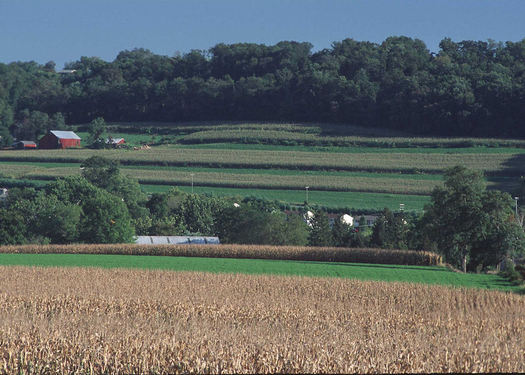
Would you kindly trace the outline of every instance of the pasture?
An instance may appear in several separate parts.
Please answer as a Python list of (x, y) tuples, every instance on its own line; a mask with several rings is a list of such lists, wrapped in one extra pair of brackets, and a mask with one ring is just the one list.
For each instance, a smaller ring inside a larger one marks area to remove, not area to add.
[(339, 278), (316, 278), (126, 269), (31, 267), (0, 267), (0, 370), (8, 372), (109, 373), (343, 373), (524, 372), (525, 299), (519, 295), (476, 289), (449, 288), (432, 285), (362, 281)]
[(260, 259), (250, 259), (166, 256), (90, 254), (0, 254), (0, 265), (9, 266), (81, 267), (144, 269), (152, 269), (176, 271), (190, 271), (241, 274), (261, 274), (313, 277), (324, 277), (391, 282), (401, 282), (430, 284), (468, 288), (491, 289), (512, 292), (518, 291), (519, 287), (513, 285), (501, 276), (484, 274), (466, 274), (453, 272), (442, 266), (416, 266), (335, 262), (303, 261)]

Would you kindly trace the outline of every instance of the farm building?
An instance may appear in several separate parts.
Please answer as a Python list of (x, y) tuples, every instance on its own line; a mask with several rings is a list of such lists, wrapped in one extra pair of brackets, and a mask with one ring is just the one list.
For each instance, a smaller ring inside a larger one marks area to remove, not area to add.
[(114, 147), (119, 147), (117, 146), (122, 145), (125, 143), (125, 139), (123, 138), (114, 138), (110, 137), (106, 139), (105, 143)]
[(45, 136), (41, 138), (39, 144), (39, 148), (44, 149), (63, 149), (71, 147), (76, 147), (80, 146), (81, 138), (72, 131), (67, 131), (51, 130)]
[(369, 227), (373, 226), (375, 222), (379, 216), (375, 215), (360, 215), (355, 217), (354, 225), (355, 227), (359, 227), (359, 222), (363, 216), (364, 219), (366, 224), (363, 226), (369, 226)]
[(17, 149), (36, 149), (37, 147), (36, 143), (32, 141), (17, 141), (12, 144), (13, 147)]
[(8, 189), (6, 188), (0, 188), (0, 201), (5, 200), (7, 198), (8, 194)]
[(342, 214), (344, 215), (338, 214), (334, 214), (328, 213), (330, 214), (327, 214), (329, 221), (330, 227), (334, 227), (333, 226), (336, 220), (340, 220), (341, 222), (350, 226), (354, 226), (354, 218), (351, 216), (347, 214)]
[[(379, 216), (373, 215), (357, 215), (353, 217), (349, 214), (333, 213), (327, 213), (328, 218), (330, 227), (334, 227), (333, 226), (336, 220), (340, 220), (344, 223), (350, 226), (358, 227), (360, 218), (363, 217), (365, 221), (365, 225), (370, 227), (374, 224), (378, 217)], [(303, 216), (304, 221), (311, 226), (310, 221), (314, 216), (314, 213), (308, 210)], [(300, 215), (302, 211), (283, 211), (288, 215)]]
[(217, 237), (186, 236), (137, 236), (135, 240), (135, 244), (150, 245), (161, 245), (170, 244), (174, 245), (187, 244), (220, 244), (219, 238)]

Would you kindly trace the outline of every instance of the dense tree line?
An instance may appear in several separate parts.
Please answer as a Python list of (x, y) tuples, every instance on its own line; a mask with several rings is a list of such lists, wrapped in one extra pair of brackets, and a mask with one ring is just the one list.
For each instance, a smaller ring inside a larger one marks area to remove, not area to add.
[(60, 122), (62, 114), (69, 123), (86, 123), (99, 116), (109, 121), (267, 120), (272, 121), (313, 121), (338, 122), (405, 130), (422, 134), (446, 135), (507, 136), (525, 136), (525, 41), (503, 43), (476, 41), (454, 42), (448, 38), (442, 40), (438, 53), (431, 53), (421, 40), (404, 37), (390, 37), (380, 44), (349, 39), (333, 43), (332, 47), (313, 53), (311, 43), (283, 42), (271, 46), (244, 43), (227, 45), (219, 44), (207, 50), (196, 50), (172, 57), (157, 55), (145, 49), (123, 51), (110, 63), (95, 57), (83, 57), (66, 65), (67, 69), (76, 70), (74, 74), (56, 74), (53, 61), (43, 65), (32, 62), (17, 62), (0, 65), (0, 135), (6, 141), (9, 132), (16, 137), (28, 137)]
[(294, 214), (286, 214), (280, 210), (277, 203), (251, 198), (244, 199), (187, 194), (174, 189), (146, 197), (135, 180), (121, 174), (115, 162), (99, 157), (92, 157), (82, 164), (82, 176), (62, 178), (50, 183), (40, 190), (33, 188), (11, 188), (7, 199), (0, 203), (0, 244), (43, 243), (117, 243), (132, 242), (134, 235), (217, 235), (223, 243), (314, 246), (363, 247), (399, 249), (429, 250), (442, 254), (447, 262), (466, 271), (493, 265), (507, 257), (517, 257), (525, 255), (525, 235), (510, 194), (487, 189), (482, 174), (459, 166), (446, 171), (444, 187), (436, 187), (424, 214), (393, 212), (385, 208), (372, 227), (366, 227), (363, 217), (359, 218), (359, 227), (337, 219), (331, 227), (327, 214), (304, 205), (304, 211)]
[(163, 193), (153, 194), (149, 197), (143, 193), (137, 181), (121, 174), (116, 162), (100, 157), (91, 157), (82, 164), (82, 176), (73, 176), (59, 179), (48, 184), (41, 189), (29, 188), (11, 188), (6, 199), (0, 202), (0, 245), (31, 243), (121, 243), (132, 242), (135, 235), (219, 235), (223, 242), (232, 243), (291, 245), (306, 245), (308, 241), (308, 227), (301, 217), (289, 217), (279, 210), (278, 204), (251, 198), (238, 199), (229, 197), (218, 197), (184, 193), (176, 189)]

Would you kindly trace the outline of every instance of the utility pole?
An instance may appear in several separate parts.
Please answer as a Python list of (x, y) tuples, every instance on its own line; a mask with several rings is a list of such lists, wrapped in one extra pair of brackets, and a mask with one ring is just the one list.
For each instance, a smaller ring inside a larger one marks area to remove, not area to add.
[(193, 195), (194, 191), (194, 173), (189, 174), (191, 175), (191, 192)]
[(305, 187), (306, 191), (306, 204), (308, 204), (308, 192), (309, 186), (307, 186)]

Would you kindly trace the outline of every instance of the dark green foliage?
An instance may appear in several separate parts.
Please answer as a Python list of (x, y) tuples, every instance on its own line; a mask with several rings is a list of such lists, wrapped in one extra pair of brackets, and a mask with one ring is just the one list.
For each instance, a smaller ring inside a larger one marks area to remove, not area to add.
[(271, 201), (264, 199), (249, 196), (242, 199), (242, 203), (246, 204), (253, 208), (258, 209), (262, 211), (270, 212), (275, 211), (280, 209), (280, 207), (279, 202), (275, 201)]
[(25, 231), (20, 232), (26, 242), (39, 242), (66, 243), (78, 241), (78, 237), (80, 221), (82, 210), (80, 206), (64, 201), (53, 195), (47, 194), (43, 191), (37, 191), (31, 188), (21, 189), (16, 188), (10, 189), (7, 201), (7, 206), (14, 217), (20, 217)]
[(185, 225), (186, 229), (191, 233), (207, 235), (213, 235), (215, 232), (215, 226), (214, 219), (220, 210), (218, 206), (218, 200), (195, 194), (188, 194), (176, 211), (176, 214)]
[(107, 159), (103, 157), (97, 156), (93, 156), (83, 161), (81, 165), (82, 172), (82, 176), (95, 185), (101, 188), (105, 188), (109, 185), (111, 181), (119, 175), (119, 166), (118, 161)]
[(65, 119), (62, 113), (58, 112), (49, 118), (47, 126), (48, 130), (65, 130), (67, 127), (65, 121)]
[(288, 245), (303, 246), (307, 245), (308, 241), (308, 234), (309, 236), (308, 228), (302, 217), (298, 215), (288, 215), (283, 226), (282, 231), (284, 234), (284, 239), (282, 242), (283, 245)]
[(134, 230), (131, 223), (131, 218), (125, 204), (122, 199), (110, 193), (91, 184), (85, 179), (81, 177), (69, 177), (55, 181), (46, 186), (47, 194), (54, 195), (62, 201), (71, 204), (78, 205), (82, 208), (82, 213), (80, 218), (78, 239), (83, 242), (99, 243), (130, 242), (134, 234)]
[(145, 206), (147, 199), (146, 195), (142, 191), (137, 181), (120, 173), (118, 166), (118, 162), (101, 157), (95, 156), (87, 159), (81, 164), (82, 172), (82, 176), (94, 185), (107, 191), (121, 198), (126, 205), (131, 216), (135, 220), (145, 217), (147, 213)]
[(105, 137), (106, 129), (106, 125), (104, 120), (102, 117), (98, 117), (91, 121), (88, 127), (88, 131), (89, 135), (88, 142), (93, 148), (102, 148), (106, 147), (106, 141)]
[(501, 275), (506, 278), (511, 282), (516, 285), (519, 285), (523, 283), (525, 278), (524, 273), (525, 275), (525, 269), (523, 266), (519, 265), (516, 266), (512, 261), (506, 261), (505, 264), (505, 269), (500, 272)]
[(383, 248), (400, 249), (408, 249), (409, 231), (409, 222), (407, 221), (408, 217), (402, 213), (395, 214), (387, 208), (385, 208), (379, 217), (375, 222), (372, 231), (371, 242), (371, 246)]
[(327, 214), (322, 211), (315, 211), (313, 217), (309, 219), (310, 225), (310, 233), (308, 239), (308, 244), (311, 246), (332, 246), (333, 242), (332, 234)]
[(80, 220), (83, 213), (82, 209), (79, 205), (63, 202), (57, 197), (53, 195), (44, 196), (42, 193), (40, 202), (35, 202), (36, 216), (33, 229), (39, 235), (49, 239), (51, 243), (71, 243), (79, 240), (80, 226)]
[[(400, 36), (387, 38), (381, 44), (349, 39), (334, 42), (332, 47), (313, 53), (311, 43), (282, 42), (269, 46), (251, 43), (219, 44), (205, 51), (197, 49), (176, 57), (161, 56), (144, 49), (120, 52), (114, 61), (107, 62), (95, 57), (82, 57), (77, 61), (67, 64), (66, 68), (76, 70), (75, 74), (61, 75), (55, 73), (52, 62), (42, 65), (32, 62), (0, 63), (0, 129), (10, 128), (12, 135), (35, 136), (43, 131), (44, 113), (56, 124), (61, 123), (51, 115), (60, 111), (71, 123), (87, 123), (99, 115), (110, 121), (254, 120), (335, 122), (405, 130), (423, 134), (448, 135), (525, 136), (523, 102), (525, 84), (523, 61), (525, 54), (525, 40), (504, 43), (442, 39), (438, 53), (431, 53), (421, 40)], [(97, 130), (94, 139), (101, 138)]]
[(223, 243), (265, 244), (272, 245), (305, 245), (307, 241), (308, 231), (306, 225), (300, 216), (292, 216), (288, 217), (279, 211), (268, 212), (259, 210), (258, 208), (244, 204), (239, 207), (232, 206), (225, 208), (217, 219), (217, 234)]
[[(5, 124), (10, 126), (11, 134), (21, 140), (37, 141), (50, 130), (62, 130), (66, 128), (65, 121), (63, 114), (59, 112), (55, 113), (50, 117), (47, 113), (39, 111), (25, 109), (19, 112), (15, 122), (11, 116), (4, 119)], [(3, 128), (2, 125), (1, 100), (0, 103), (0, 136)]]
[(8, 188), (18, 187), (16, 188), (29, 187), (35, 188), (37, 187), (41, 187), (44, 183), (38, 181), (22, 179), (8, 178), (1, 178), (0, 176), (0, 186)]
[(146, 204), (146, 208), (149, 210), (151, 215), (158, 218), (162, 218), (168, 216), (169, 212), (168, 201), (169, 197), (168, 194), (160, 193), (153, 193), (149, 199)]
[(369, 247), (369, 244), (366, 237), (364, 236), (362, 232), (358, 230), (358, 231), (352, 233), (352, 236), (350, 237), (350, 241), (348, 244), (349, 247), (358, 248), (362, 248)]
[(24, 220), (21, 214), (8, 209), (2, 208), (0, 206), (0, 245), (10, 245), (21, 244), (27, 242), (25, 237), (27, 229), (25, 225)]
[(11, 135), (9, 131), (9, 127), (13, 122), (13, 108), (0, 96), (0, 147), (7, 146), (11, 145), (12, 139)]
[(447, 261), (464, 270), (478, 266), (494, 265), (506, 256), (514, 256), (524, 253), (524, 233), (514, 214), (514, 202), (508, 194), (496, 191), (487, 191), (481, 173), (468, 170), (463, 167), (455, 167), (448, 170), (445, 175), (445, 188), (435, 188), (432, 194), (431, 204), (426, 207), (424, 215), (422, 219), (424, 235), (427, 240), (435, 243), (436, 247), (445, 257)]
[(49, 118), (48, 114), (43, 112), (37, 111), (30, 111), (26, 109), (19, 114), (18, 119), (12, 127), (12, 132), (14, 136), (21, 140), (36, 140), (45, 134), (48, 129)]
[(523, 264), (517, 264), (515, 267), (515, 271), (519, 273), (522, 283), (524, 279), (525, 281), (525, 265)]
[(334, 222), (332, 229), (333, 246), (340, 247), (351, 247), (352, 240), (354, 236), (354, 230), (353, 226), (351, 226), (341, 221), (341, 218), (337, 218)]

